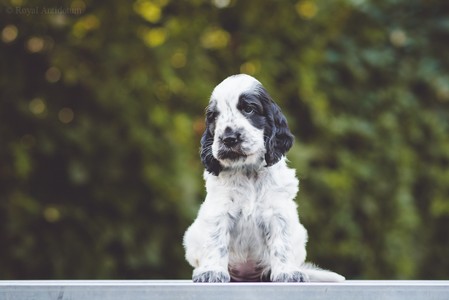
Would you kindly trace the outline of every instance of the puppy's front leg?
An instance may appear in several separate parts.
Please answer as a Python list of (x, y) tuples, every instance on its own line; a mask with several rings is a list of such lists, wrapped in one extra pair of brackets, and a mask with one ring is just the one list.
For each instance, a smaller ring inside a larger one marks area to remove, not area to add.
[[(266, 231), (265, 235), (269, 253), (271, 271), (270, 280), (274, 282), (300, 282), (309, 281), (306, 274), (300, 271), (294, 254), (299, 250), (292, 247), (305, 247), (304, 244), (292, 245), (293, 235), (293, 231), (296, 229), (289, 216), (278, 214), (273, 214), (267, 223)], [(305, 248), (304, 249), (304, 257), (305, 255)]]
[(195, 282), (230, 282), (230, 276), (228, 270), (228, 259), (229, 231), (228, 216), (215, 216), (212, 218), (198, 218), (192, 225), (186, 233), (185, 242), (187, 258), (194, 268), (192, 280)]

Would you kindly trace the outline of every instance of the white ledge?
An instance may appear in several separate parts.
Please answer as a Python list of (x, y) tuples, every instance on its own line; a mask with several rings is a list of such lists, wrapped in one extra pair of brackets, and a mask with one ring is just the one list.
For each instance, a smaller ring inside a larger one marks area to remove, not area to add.
[(113, 300), (137, 300), (182, 299), (203, 300), (217, 299), (224, 300), (229, 299), (286, 300), (301, 299), (310, 300), (317, 299), (324, 300), (353, 299), (362, 300), (379, 299), (385, 300), (392, 299), (405, 299), (409, 300), (424, 299), (445, 300), (449, 299), (449, 281), (346, 281), (342, 283), (239, 283), (217, 284), (196, 284), (186, 280), (174, 280), (168, 281), (152, 280), (57, 280), (35, 280), (31, 281), (0, 281), (0, 300), (20, 300), (24, 299), (45, 300), (83, 299), (90, 300), (104, 299)]

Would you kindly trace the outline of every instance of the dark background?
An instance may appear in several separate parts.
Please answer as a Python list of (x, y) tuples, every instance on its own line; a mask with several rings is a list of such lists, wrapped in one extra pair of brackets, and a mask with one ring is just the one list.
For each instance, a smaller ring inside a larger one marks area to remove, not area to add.
[(449, 279), (449, 2), (442, 0), (296, 0), (292, 1), (226, 0), (142, 0), (128, 1), (60, 0), (54, 1), (0, 0), (0, 279), (166, 279), (191, 278), (191, 269), (185, 261), (181, 242), (184, 231), (193, 220), (204, 195), (201, 164), (198, 153), (200, 137), (204, 129), (203, 112), (213, 87), (229, 75), (241, 72), (251, 74), (261, 81), (286, 114), (296, 141), (288, 156), (301, 181), (298, 201), (301, 220), (309, 232), (308, 260), (343, 274), (349, 279)]

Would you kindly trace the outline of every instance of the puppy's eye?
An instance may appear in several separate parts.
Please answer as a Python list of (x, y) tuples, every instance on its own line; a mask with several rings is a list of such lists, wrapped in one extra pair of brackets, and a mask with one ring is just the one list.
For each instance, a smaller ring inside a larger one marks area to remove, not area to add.
[(243, 113), (249, 115), (253, 114), (255, 110), (254, 109), (254, 108), (248, 105), (249, 106), (244, 106), (242, 109)]

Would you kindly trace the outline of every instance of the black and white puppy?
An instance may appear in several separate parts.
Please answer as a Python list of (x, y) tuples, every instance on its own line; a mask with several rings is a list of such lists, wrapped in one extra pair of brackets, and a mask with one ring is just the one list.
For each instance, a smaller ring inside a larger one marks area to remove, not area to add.
[(344, 277), (336, 273), (320, 269), (305, 262), (306, 252), (307, 232), (299, 220), (294, 199), (298, 191), (298, 180), (293, 169), (287, 167), (284, 155), (293, 145), (293, 136), (288, 128), (286, 118), (259, 81), (248, 75), (241, 74), (228, 77), (213, 90), (206, 113), (206, 129), (201, 140), (201, 159), (206, 168), (204, 175), (206, 183), (207, 195), (194, 222), (185, 233), (184, 240), (187, 261), (194, 267), (193, 282), (265, 281), (282, 282), (325, 281), (343, 281)]

